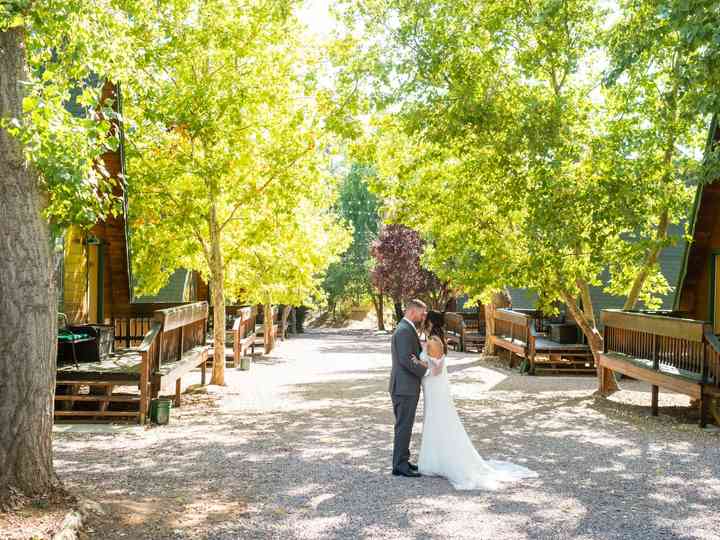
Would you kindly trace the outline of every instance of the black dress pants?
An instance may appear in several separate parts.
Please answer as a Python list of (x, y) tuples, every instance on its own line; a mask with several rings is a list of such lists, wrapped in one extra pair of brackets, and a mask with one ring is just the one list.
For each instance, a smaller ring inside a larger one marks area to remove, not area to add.
[(407, 472), (409, 469), (408, 463), (410, 455), (409, 447), (419, 398), (419, 394), (415, 395), (393, 395), (391, 396), (395, 418), (394, 435), (393, 460), (393, 470), (403, 472)]

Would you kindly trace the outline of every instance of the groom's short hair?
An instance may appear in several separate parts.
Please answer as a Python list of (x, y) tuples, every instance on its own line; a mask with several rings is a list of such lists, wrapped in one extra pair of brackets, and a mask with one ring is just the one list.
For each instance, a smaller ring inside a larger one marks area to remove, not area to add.
[(418, 299), (412, 299), (407, 303), (406, 310), (413, 309), (417, 309), (425, 311), (427, 310), (427, 305), (422, 301)]

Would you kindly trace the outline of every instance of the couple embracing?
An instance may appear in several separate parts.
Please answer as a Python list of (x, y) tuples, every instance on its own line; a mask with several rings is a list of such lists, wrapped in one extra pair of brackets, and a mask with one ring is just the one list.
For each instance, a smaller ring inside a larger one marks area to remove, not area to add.
[[(418, 300), (411, 300), (408, 305), (403, 318), (394, 331), (392, 338), (392, 367), (389, 387), (395, 418), (393, 461), (392, 473), (396, 476), (417, 477), (424, 475), (446, 477), (457, 490), (484, 489), (497, 489), (501, 483), (536, 477), (536, 473), (524, 467), (505, 462), (484, 460), (475, 449), (467, 434), (454, 406), (445, 361), (445, 344), (436, 336), (430, 336), (424, 351), (420, 339), (419, 329), (423, 324), (428, 311), (425, 304)], [(411, 463), (409, 448), (421, 387), (424, 395), (424, 415), (422, 439), (418, 465)]]

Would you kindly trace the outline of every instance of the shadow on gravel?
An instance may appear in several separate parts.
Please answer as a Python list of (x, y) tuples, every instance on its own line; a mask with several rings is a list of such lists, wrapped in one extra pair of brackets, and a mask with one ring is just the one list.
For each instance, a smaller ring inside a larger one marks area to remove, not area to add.
[[(607, 416), (587, 391), (568, 394), (564, 386), (534, 394), (515, 390), (507, 380), (475, 399), (457, 400), (458, 410), (481, 456), (521, 463), (539, 472), (540, 478), (496, 492), (457, 492), (441, 478), (404, 479), (390, 476), (392, 413), (386, 389), (387, 368), (335, 370), (333, 380), (289, 385), (290, 395), (304, 406), (270, 413), (235, 414), (209, 413), (173, 425), (123, 437), (66, 435), (56, 446), (56, 463), (63, 478), (71, 488), (105, 504), (112, 513), (93, 520), (88, 538), (108, 539), (236, 538), (359, 538), (382, 537), (437, 538), (448, 536), (472, 538), (696, 538), (683, 532), (682, 523), (717, 523), (720, 470), (717, 440), (677, 432), (640, 430), (619, 419)], [(345, 336), (330, 334), (318, 340), (316, 349), (323, 353), (361, 355)], [(481, 366), (473, 357), (453, 366), (452, 377), (465, 377), (464, 371)], [(362, 345), (387, 354), (388, 343), (370, 339)], [(411, 447), (414, 453), (419, 450), (419, 424)], [(482, 369), (476, 375), (477, 381), (491, 373)], [(713, 529), (702, 529), (709, 539)], [(278, 369), (286, 360), (277, 358)]]

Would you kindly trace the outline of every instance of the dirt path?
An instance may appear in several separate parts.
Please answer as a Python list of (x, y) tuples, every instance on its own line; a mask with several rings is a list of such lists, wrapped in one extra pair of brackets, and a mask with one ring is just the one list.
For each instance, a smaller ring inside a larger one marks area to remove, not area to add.
[[(56, 468), (69, 487), (103, 504), (108, 513), (91, 523), (90, 539), (370, 538), (706, 538), (720, 537), (720, 435), (662, 418), (658, 420), (645, 417), (649, 394), (637, 382), (617, 398), (638, 406), (617, 406), (591, 397), (596, 383), (591, 378), (523, 377), (480, 361), (478, 355), (453, 355), (450, 366), (453, 390), (461, 416), (482, 456), (515, 461), (538, 471), (541, 478), (497, 492), (457, 492), (440, 478), (407, 479), (390, 476), (392, 414), (386, 389), (389, 363), (389, 338), (362, 330), (315, 332), (288, 340), (246, 372), (228, 370), (228, 387), (188, 397), (188, 406), (172, 413), (172, 425), (147, 429), (129, 427), (106, 433), (64, 431), (56, 434)], [(684, 397), (661, 394), (661, 405), (683, 404)], [(418, 449), (420, 421), (412, 449)]]

